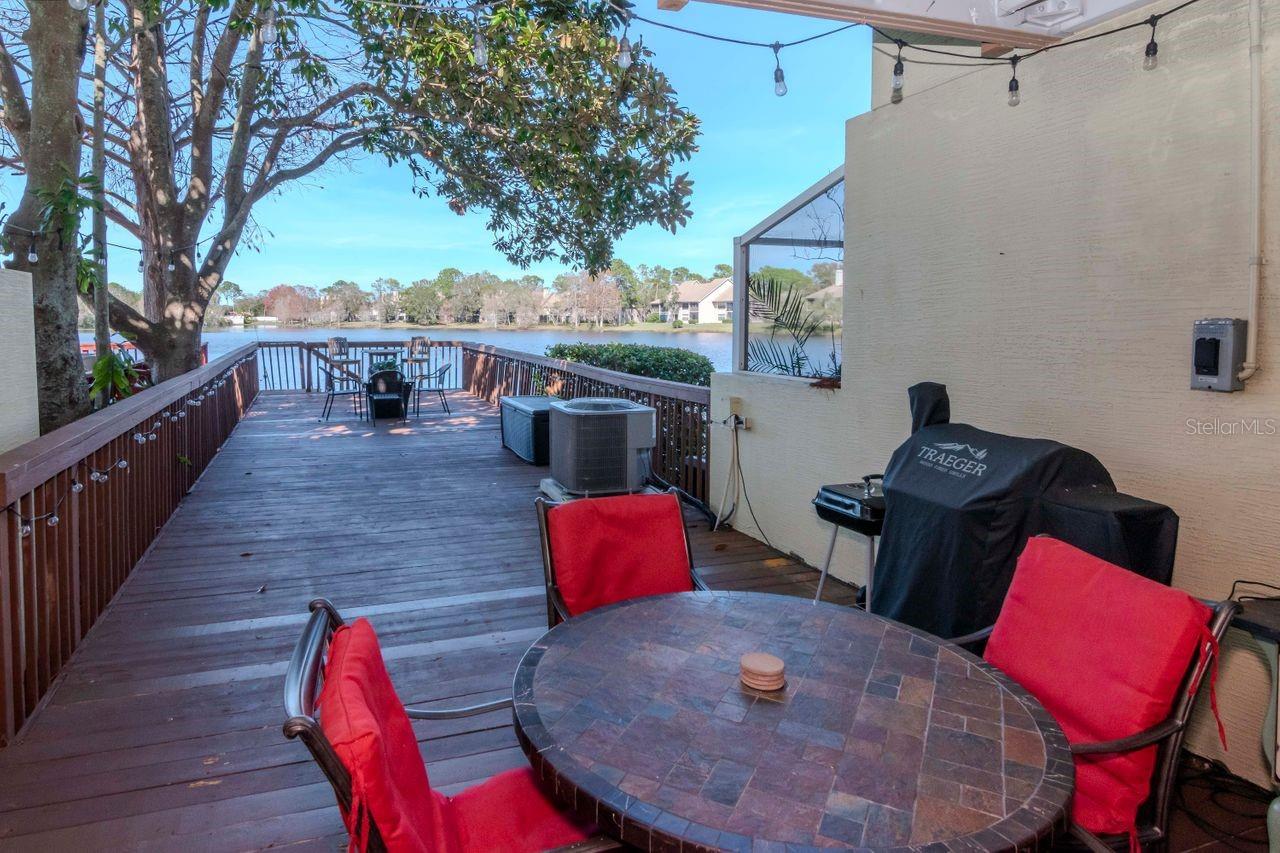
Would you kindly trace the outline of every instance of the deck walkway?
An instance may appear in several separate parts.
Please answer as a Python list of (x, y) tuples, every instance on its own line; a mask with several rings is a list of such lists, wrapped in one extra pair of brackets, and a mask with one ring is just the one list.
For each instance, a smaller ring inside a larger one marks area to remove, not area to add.
[[(382, 423), (375, 429), (342, 414), (329, 424), (316, 423), (321, 397), (294, 393), (263, 394), (76, 653), (60, 682), (18, 742), (0, 753), (0, 848), (7, 850), (238, 850), (291, 845), (333, 850), (345, 836), (331, 792), (301, 744), (283, 739), (281, 677), (312, 597), (326, 596), (347, 614), (371, 616), (386, 647), (391, 673), (406, 702), (465, 705), (507, 694), (519, 654), (546, 628), (533, 498), (545, 469), (527, 466), (499, 447), (496, 409), (466, 394), (454, 393), (452, 417), (436, 411), (406, 425)], [(449, 792), (523, 761), (506, 712), (445, 723), (418, 724), (433, 783)], [(692, 521), (694, 561), (711, 586), (813, 595), (816, 573), (742, 535)], [(850, 588), (833, 583), (827, 597), (848, 603)]]

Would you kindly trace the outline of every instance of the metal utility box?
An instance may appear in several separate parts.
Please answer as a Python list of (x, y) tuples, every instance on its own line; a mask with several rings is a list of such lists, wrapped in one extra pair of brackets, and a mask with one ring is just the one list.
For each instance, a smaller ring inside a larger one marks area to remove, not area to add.
[(502, 396), (500, 400), (500, 418), (502, 445), (525, 461), (535, 465), (544, 466), (549, 464), (549, 414), (552, 398), (548, 396)]
[(1232, 318), (1211, 318), (1194, 321), (1190, 389), (1226, 392), (1241, 390), (1244, 384), (1239, 378), (1246, 350), (1247, 320)]

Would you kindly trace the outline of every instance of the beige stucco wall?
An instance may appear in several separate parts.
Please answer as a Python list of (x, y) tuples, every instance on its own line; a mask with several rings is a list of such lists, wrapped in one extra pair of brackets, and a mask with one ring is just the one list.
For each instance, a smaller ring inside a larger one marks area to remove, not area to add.
[(30, 274), (0, 268), (0, 363), (4, 370), (4, 380), (0, 384), (0, 453), (38, 436), (38, 417), (32, 290)]
[[(910, 429), (905, 388), (923, 379), (945, 382), (951, 393), (953, 418), (1002, 432), (1051, 437), (1096, 453), (1124, 491), (1170, 504), (1182, 518), (1175, 583), (1201, 596), (1223, 597), (1236, 577), (1280, 580), (1280, 436), (1191, 435), (1185, 422), (1280, 418), (1280, 292), (1265, 283), (1259, 374), (1241, 394), (1188, 391), (1190, 327), (1197, 317), (1246, 315), (1248, 262), (1249, 53), (1245, 2), (1217, 0), (1189, 8), (1160, 25), (1160, 67), (1142, 72), (1143, 29), (1045, 55), (1021, 67), (1023, 105), (1005, 104), (1006, 68), (979, 69), (848, 122), (844, 387), (830, 393), (794, 381), (718, 373), (712, 381), (713, 419), (725, 417), (729, 395), (741, 396), (753, 429), (742, 436), (743, 467), (758, 518), (775, 545), (817, 564), (828, 536), (808, 505), (817, 485), (880, 470)], [(1269, 686), (1262, 659), (1243, 638), (1232, 635), (1219, 688), (1232, 751), (1224, 756), (1202, 717), (1191, 746), (1259, 782), (1266, 780), (1258, 739)], [(1264, 216), (1274, 224), (1277, 216), (1277, 45), (1264, 51), (1266, 156)], [(862, 545), (849, 535), (836, 551), (840, 575), (862, 580)], [(729, 456), (718, 432), (711, 490), (718, 499)], [(1274, 42), (1280, 0), (1264, 0), (1264, 27)], [(1280, 259), (1276, 228), (1267, 227), (1266, 253)], [(736, 524), (751, 532), (744, 512)]]

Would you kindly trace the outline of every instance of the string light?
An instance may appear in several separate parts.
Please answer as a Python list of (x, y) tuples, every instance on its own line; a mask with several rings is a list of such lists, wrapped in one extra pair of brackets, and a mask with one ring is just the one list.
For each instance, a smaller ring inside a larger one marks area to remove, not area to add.
[[(629, 22), (633, 20), (652, 26), (704, 39), (750, 47), (769, 48), (775, 53), (775, 93), (780, 96), (786, 93), (785, 77), (777, 56), (781, 49), (827, 38), (856, 26), (866, 26), (882, 38), (899, 46), (894, 65), (892, 103), (900, 103), (906, 63), (939, 64), (966, 67), (979, 67), (1010, 64), (1013, 71), (1009, 86), (1009, 104), (1014, 107), (1021, 103), (1020, 84), (1016, 75), (1016, 63), (1048, 52), (1110, 36), (1143, 26), (1151, 26), (1151, 37), (1146, 46), (1143, 69), (1151, 70), (1158, 66), (1158, 45), (1155, 38), (1156, 24), (1165, 17), (1190, 7), (1201, 0), (1187, 0), (1149, 18), (1097, 32), (1044, 45), (1023, 55), (1005, 59), (978, 57), (972, 54), (911, 43), (898, 38), (871, 24), (853, 23), (791, 42), (765, 42), (736, 38), (674, 25), (635, 14), (620, 4), (620, 0), (612, 0), (611, 5)], [(952, 58), (951, 62), (936, 62), (909, 58), (903, 49)], [(876, 48), (882, 54), (893, 56)]]
[(171, 252), (167, 266), (167, 271), (172, 272), (176, 271), (176, 265), (173, 254)]
[(780, 42), (776, 42), (771, 46), (774, 53), (775, 59), (774, 82), (775, 80), (774, 92), (776, 96), (781, 97), (787, 94), (787, 87), (783, 70), (780, 63), (780, 52), (783, 46)]
[(891, 95), (890, 102), (896, 104), (902, 102), (904, 94), (904, 76), (905, 70), (902, 53), (904, 42), (898, 39), (898, 51), (896, 60), (893, 69), (891, 88)]
[(1143, 64), (1143, 69), (1148, 71), (1155, 70), (1158, 64), (1158, 45), (1156, 39), (1156, 28), (1159, 20), (1158, 16), (1153, 15), (1148, 21), (1151, 28), (1150, 40), (1146, 46)]
[(269, 6), (264, 17), (264, 22), (261, 31), (261, 39), (264, 44), (273, 45), (277, 43), (279, 38), (279, 33), (276, 20), (276, 12), (274, 6)]
[(487, 39), (483, 30), (483, 24), (478, 13), (475, 19), (475, 27), (473, 39), (473, 57), (476, 65), (482, 69), (486, 69), (489, 61), (489, 51)]
[[(81, 494), (86, 486), (78, 479), (73, 479), (68, 491), (63, 493), (48, 512), (26, 518), (11, 506), (7, 506), (3, 509), (18, 518), (20, 537), (26, 538), (32, 535), (36, 523), (43, 521), (50, 527), (58, 526), (61, 521), (59, 511), (70, 494)], [(143, 445), (158, 440), (158, 432), (166, 422), (175, 422), (186, 417), (186, 412), (180, 410), (175, 413), (166, 409), (158, 413), (148, 432), (134, 432), (133, 439), (137, 444)], [(257, 358), (256, 353), (235, 362), (207, 384), (204, 392), (193, 399), (187, 401), (188, 405), (197, 405), (208, 396), (213, 396), (216, 388), (225, 385), (240, 366)], [(120, 457), (101, 469), (87, 464), (89, 482), (100, 484), (109, 482), (111, 471), (128, 471), (131, 465), (126, 458)]]
[(35, 243), (33, 239), (29, 244), (28, 252), (26, 258), (26, 259), (29, 264), (34, 264), (38, 263), (39, 257), (35, 247)]
[(91, 0), (68, 0), (69, 7), (78, 12), (87, 10), (91, 4)]

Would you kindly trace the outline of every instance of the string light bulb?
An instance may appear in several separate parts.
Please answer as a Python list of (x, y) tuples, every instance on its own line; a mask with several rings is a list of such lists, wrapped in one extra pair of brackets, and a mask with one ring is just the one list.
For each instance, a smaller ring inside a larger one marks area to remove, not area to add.
[(176, 264), (174, 260), (173, 255), (171, 254), (168, 261), (167, 266), (167, 271), (172, 272), (176, 271)]
[(891, 88), (891, 96), (890, 101), (895, 104), (900, 103), (903, 99), (904, 94), (905, 72), (905, 68), (902, 56), (903, 42), (899, 40), (898, 45), (898, 52), (893, 70)]
[(69, 7), (78, 12), (87, 10), (91, 4), (91, 0), (68, 0)]
[(620, 69), (624, 71), (630, 68), (633, 63), (632, 46), (628, 36), (624, 33), (618, 44), (617, 62)]
[(1153, 15), (1148, 22), (1151, 28), (1150, 40), (1146, 46), (1143, 64), (1143, 69), (1148, 71), (1155, 70), (1158, 65), (1158, 44), (1155, 37), (1158, 17)]
[(1019, 60), (1019, 56), (1015, 55), (1011, 59), (1012, 75), (1009, 83), (1008, 90), (1009, 94), (1008, 99), (1008, 103), (1010, 107), (1016, 107), (1021, 103), (1020, 86), (1017, 76), (1017, 64)]
[(29, 247), (26, 259), (29, 264), (35, 264), (39, 262), (39, 257), (35, 247), (34, 240), (29, 245)]
[(274, 6), (269, 6), (264, 17), (264, 22), (261, 31), (261, 39), (264, 44), (273, 45), (277, 43), (279, 38), (279, 32), (276, 20), (276, 14)]
[(780, 52), (782, 47), (781, 43), (776, 42), (771, 46), (775, 56), (775, 61), (774, 82), (775, 80), (774, 92), (776, 96), (781, 97), (786, 95), (788, 90), (786, 85), (784, 72), (780, 63)]
[(473, 56), (476, 65), (483, 69), (487, 68), (489, 61), (489, 52), (488, 43), (481, 24), (477, 17), (475, 28), (473, 43)]

